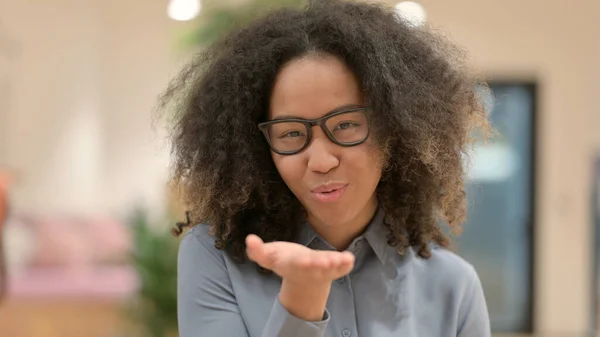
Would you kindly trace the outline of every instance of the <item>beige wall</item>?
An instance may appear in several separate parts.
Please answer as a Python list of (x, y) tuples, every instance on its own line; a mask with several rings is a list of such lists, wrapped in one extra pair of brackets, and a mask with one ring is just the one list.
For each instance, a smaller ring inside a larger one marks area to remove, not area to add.
[[(124, 212), (137, 198), (161, 209), (168, 159), (161, 135), (150, 132), (150, 112), (156, 96), (176, 69), (179, 59), (173, 50), (176, 33), (184, 25), (165, 18), (165, 1), (37, 0), (24, 1), (0, 0), (0, 15), (4, 33), (20, 43), (20, 52), (1, 73), (11, 78), (11, 94), (0, 122), (8, 121), (10, 127), (0, 128), (5, 163), (21, 171), (22, 179), (16, 193), (17, 208), (42, 212), (58, 211), (84, 213)], [(600, 93), (600, 24), (595, 15), (600, 12), (600, 2), (596, 0), (561, 1), (527, 0), (423, 0), (431, 21), (450, 33), (456, 41), (470, 50), (474, 63), (493, 79), (530, 80), (539, 83), (539, 99), (536, 254), (535, 325), (538, 332), (572, 334), (584, 332), (590, 319), (587, 307), (590, 298), (589, 239), (590, 231), (589, 204), (591, 155), (600, 142), (600, 108), (595, 99)]]
[(421, 3), (426, 7), (431, 22), (449, 32), (456, 41), (470, 50), (474, 63), (493, 79), (536, 81), (539, 86), (537, 188), (536, 224), (535, 299), (534, 325), (537, 332), (573, 335), (586, 331), (590, 318), (588, 306), (594, 295), (590, 293), (590, 262), (591, 246), (588, 238), (591, 234), (589, 201), (591, 180), (591, 155), (600, 143), (600, 110), (596, 99), (600, 93), (600, 22), (596, 16), (600, 11), (600, 3), (596, 0), (579, 1), (515, 0), (461, 0), (445, 1), (425, 0)]
[(166, 1), (83, 1), (71, 0), (49, 1), (22, 1), (0, 0), (0, 17), (4, 27), (2, 32), (18, 43), (20, 51), (9, 64), (8, 75), (11, 94), (1, 120), (10, 125), (2, 139), (2, 162), (20, 172), (21, 180), (15, 192), (16, 208), (43, 213), (54, 212), (90, 214), (127, 211), (133, 203), (140, 202), (160, 208), (164, 194), (163, 187), (169, 161), (163, 135), (150, 129), (150, 116), (157, 95), (164, 87), (171, 72), (176, 71), (175, 32), (183, 26), (168, 19), (165, 12)]

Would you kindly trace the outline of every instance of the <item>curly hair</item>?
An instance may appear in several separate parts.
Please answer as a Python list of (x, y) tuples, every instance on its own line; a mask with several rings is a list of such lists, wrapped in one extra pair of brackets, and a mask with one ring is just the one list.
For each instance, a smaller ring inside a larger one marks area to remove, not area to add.
[(268, 145), (257, 127), (257, 123), (266, 119), (271, 91), (278, 72), (287, 62), (311, 53), (333, 55), (344, 61), (357, 76), (367, 101), (372, 108), (372, 135), (385, 157), (383, 173), (376, 190), (377, 197), (386, 214), (385, 225), (388, 232), (388, 243), (402, 253), (412, 245), (423, 259), (431, 256), (430, 243), (449, 248), (451, 242), (440, 223), (444, 222), (457, 234), (466, 216), (463, 157), (474, 142), (474, 130), (488, 135), (489, 127), (479, 93), (480, 89), (487, 90), (486, 83), (469, 71), (464, 51), (428, 26), (412, 27), (398, 17), (392, 9), (381, 5), (333, 0), (312, 2), (303, 9), (279, 9), (232, 33), (198, 54), (170, 84), (159, 100), (161, 110), (175, 111), (172, 128), (173, 183), (182, 188), (183, 200), (195, 223), (207, 223), (219, 249), (225, 250), (237, 261), (245, 261), (245, 237), (252, 232), (266, 241), (293, 241), (306, 214), (302, 206), (283, 181), (273, 163)]

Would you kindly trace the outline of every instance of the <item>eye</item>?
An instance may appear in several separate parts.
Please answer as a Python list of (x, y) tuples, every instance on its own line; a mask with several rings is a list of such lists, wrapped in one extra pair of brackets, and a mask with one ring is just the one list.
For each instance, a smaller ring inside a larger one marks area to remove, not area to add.
[(295, 130), (295, 131), (284, 132), (279, 138), (292, 138), (299, 137), (303, 136), (302, 132), (300, 131)]
[(360, 126), (360, 124), (352, 121), (348, 121), (344, 122), (338, 123), (334, 130), (344, 130), (352, 127), (356, 127)]

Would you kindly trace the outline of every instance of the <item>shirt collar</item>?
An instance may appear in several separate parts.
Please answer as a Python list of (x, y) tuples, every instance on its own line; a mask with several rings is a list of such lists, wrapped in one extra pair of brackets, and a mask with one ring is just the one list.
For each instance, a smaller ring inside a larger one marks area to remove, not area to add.
[(309, 246), (318, 236), (318, 235), (314, 230), (311, 225), (307, 222), (303, 222), (303, 224), (301, 225), (299, 233), (297, 239), (297, 243), (301, 244), (305, 246)]
[[(368, 225), (367, 229), (363, 235), (362, 235), (371, 247), (378, 258), (384, 264), (388, 256), (388, 251), (393, 248), (388, 245), (387, 240), (387, 232), (384, 223), (385, 211), (379, 206), (374, 216)], [(305, 222), (301, 227), (298, 236), (297, 243), (301, 244), (308, 247), (315, 239), (319, 238), (319, 236), (308, 222)]]
[(364, 236), (378, 258), (382, 263), (385, 263), (389, 249), (393, 249), (387, 242), (387, 230), (384, 224), (385, 212), (380, 206), (368, 226)]

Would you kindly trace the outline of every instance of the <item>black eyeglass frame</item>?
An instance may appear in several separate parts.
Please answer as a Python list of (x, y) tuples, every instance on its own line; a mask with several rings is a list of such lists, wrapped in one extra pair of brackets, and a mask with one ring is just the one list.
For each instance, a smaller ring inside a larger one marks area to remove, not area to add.
[[(297, 118), (289, 118), (277, 119), (264, 122), (258, 124), (258, 127), (264, 136), (271, 150), (276, 153), (282, 155), (293, 155), (301, 152), (309, 146), (312, 140), (312, 127), (319, 126), (327, 136), (330, 141), (337, 145), (345, 147), (350, 147), (362, 144), (368, 139), (371, 131), (369, 115), (365, 112), (372, 108), (368, 106), (366, 107), (357, 107), (333, 112), (317, 119), (310, 120)], [(358, 141), (347, 143), (338, 142), (328, 129), (326, 123), (328, 119), (346, 113), (357, 112), (360, 111), (365, 115), (367, 122), (367, 133), (365, 137)], [(298, 122), (304, 124), (307, 130), (307, 135), (306, 140), (303, 146), (297, 150), (291, 151), (280, 151), (273, 146), (270, 139), (267, 128), (271, 125), (284, 122)]]

